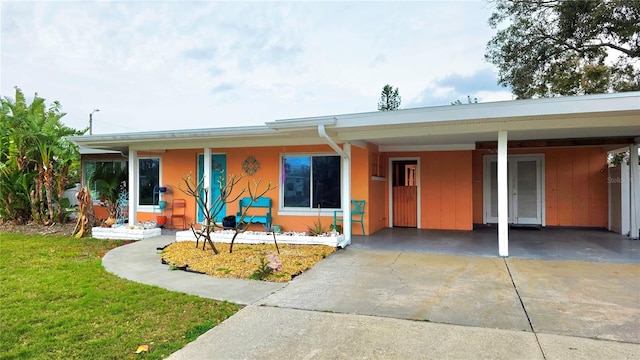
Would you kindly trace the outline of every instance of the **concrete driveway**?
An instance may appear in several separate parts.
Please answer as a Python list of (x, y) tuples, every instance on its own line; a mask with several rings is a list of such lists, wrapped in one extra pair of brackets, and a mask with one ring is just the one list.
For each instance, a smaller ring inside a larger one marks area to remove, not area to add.
[(106, 269), (126, 278), (210, 298), (239, 302), (248, 305), (235, 315), (174, 354), (170, 359), (271, 359), (275, 357), (287, 359), (414, 358), (596, 359), (640, 359), (640, 264), (626, 264), (445, 255), (392, 250), (371, 250), (352, 248), (338, 251), (286, 285), (242, 280), (220, 279), (168, 270), (159, 265), (154, 246), (169, 244), (168, 238), (146, 240), (112, 250), (103, 260)]
[(561, 261), (492, 258), (382, 251), (354, 251), (347, 249), (328, 258), (285, 288), (263, 299), (260, 304), (268, 306), (407, 319), (479, 327), (523, 331), (531, 331), (635, 343), (640, 343), (640, 265)]

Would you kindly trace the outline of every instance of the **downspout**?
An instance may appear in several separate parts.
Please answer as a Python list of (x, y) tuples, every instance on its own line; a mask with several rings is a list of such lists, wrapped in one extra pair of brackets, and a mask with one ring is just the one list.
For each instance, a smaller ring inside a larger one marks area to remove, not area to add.
[(327, 134), (325, 130), (325, 126), (323, 124), (319, 124), (318, 126), (318, 130), (319, 136), (325, 139), (330, 147), (336, 151), (341, 157), (345, 159), (349, 159), (349, 157), (343, 150), (343, 149), (338, 146)]
[(345, 238), (344, 242), (341, 246), (345, 246), (351, 244), (352, 228), (350, 219), (351, 205), (351, 181), (350, 144), (346, 143), (344, 145), (344, 150), (328, 136), (325, 130), (325, 126), (322, 124), (318, 124), (318, 132), (319, 136), (325, 139), (328, 145), (342, 157), (342, 167), (341, 172), (342, 176), (341, 197), (341, 208), (343, 211), (343, 233)]

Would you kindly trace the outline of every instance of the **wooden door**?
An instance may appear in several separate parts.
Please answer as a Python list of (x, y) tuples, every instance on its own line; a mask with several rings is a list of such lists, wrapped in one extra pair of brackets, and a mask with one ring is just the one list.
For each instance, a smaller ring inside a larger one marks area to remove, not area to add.
[(392, 193), (393, 213), (393, 227), (417, 227), (417, 206), (418, 202), (417, 195), (418, 184), (417, 173), (417, 161), (393, 161), (393, 168), (394, 173), (393, 178), (393, 189)]

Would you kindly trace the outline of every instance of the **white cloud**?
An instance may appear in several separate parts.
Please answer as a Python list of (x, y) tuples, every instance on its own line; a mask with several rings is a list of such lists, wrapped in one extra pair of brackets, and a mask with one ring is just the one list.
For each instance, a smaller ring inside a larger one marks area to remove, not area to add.
[(485, 81), (471, 82), (490, 68), (483, 60), (484, 49), (493, 32), (485, 24), (491, 11), (479, 2), (158, 2), (2, 2), (2, 48), (0, 90), (3, 96), (13, 96), (13, 86), (20, 86), (28, 95), (37, 92), (49, 100), (59, 100), (68, 114), (65, 120), (71, 127), (82, 128), (87, 125), (89, 112), (97, 107), (102, 111), (94, 115), (94, 133), (123, 132), (131, 130), (194, 128), (256, 124), (277, 119), (375, 110), (381, 87), (387, 83), (399, 88), (404, 107), (431, 105), (436, 100), (447, 104), (472, 91), (482, 101), (510, 98), (509, 93)]

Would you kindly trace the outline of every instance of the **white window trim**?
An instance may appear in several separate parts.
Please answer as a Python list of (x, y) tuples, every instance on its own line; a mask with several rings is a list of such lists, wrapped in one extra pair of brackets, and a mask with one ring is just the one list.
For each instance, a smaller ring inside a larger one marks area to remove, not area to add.
[(137, 177), (136, 182), (136, 186), (138, 189), (137, 197), (136, 201), (137, 205), (137, 212), (145, 212), (160, 213), (163, 211), (156, 205), (144, 205), (140, 204), (140, 189), (139, 191), (140, 183), (140, 170), (139, 166), (140, 160), (151, 159), (158, 159), (159, 164), (158, 167), (159, 174), (158, 179), (159, 183), (158, 186), (162, 186), (163, 181), (162, 180), (162, 157), (156, 156), (139, 156), (135, 164), (136, 168)]
[[(87, 164), (91, 163), (106, 162), (110, 162), (114, 163), (119, 162), (122, 168), (127, 168), (127, 159), (117, 158), (106, 158), (104, 159), (98, 159), (92, 160), (88, 159), (82, 160), (81, 165), (81, 185), (85, 186), (91, 190), (88, 186), (88, 180), (86, 176), (86, 172)], [(103, 205), (99, 198), (92, 198), (93, 205)]]
[[(306, 208), (284, 207), (284, 187), (282, 183), (283, 173), (283, 158), (287, 156), (295, 157), (332, 156), (336, 156), (340, 157), (340, 187), (343, 188), (344, 184), (343, 185), (342, 167), (343, 159), (335, 153), (329, 152), (305, 152), (301, 153), (280, 153), (278, 165), (279, 169), (278, 185), (279, 191), (279, 206), (277, 215), (290, 216), (333, 216), (335, 211), (341, 211), (341, 208), (321, 209), (319, 212), (317, 208)], [(341, 196), (343, 195), (341, 189)]]

